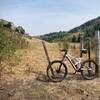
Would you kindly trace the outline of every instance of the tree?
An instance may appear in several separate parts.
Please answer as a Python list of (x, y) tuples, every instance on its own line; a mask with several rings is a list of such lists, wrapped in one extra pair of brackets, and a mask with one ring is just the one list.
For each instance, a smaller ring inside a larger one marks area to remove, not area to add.
[(75, 35), (73, 35), (72, 40), (72, 42), (77, 42), (77, 39)]

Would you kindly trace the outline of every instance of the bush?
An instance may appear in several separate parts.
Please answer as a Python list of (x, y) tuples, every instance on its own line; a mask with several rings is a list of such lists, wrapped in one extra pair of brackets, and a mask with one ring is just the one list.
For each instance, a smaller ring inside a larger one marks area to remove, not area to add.
[(28, 47), (28, 43), (23, 37), (23, 35), (17, 34), (16, 35), (13, 31), (12, 34), (10, 31), (6, 30), (0, 29), (0, 75), (1, 73), (3, 68), (2, 67), (2, 62), (10, 59), (14, 54), (17, 49), (27, 48)]
[(0, 58), (3, 58), (1, 59), (5, 58), (6, 55), (6, 58), (10, 57), (15, 51), (16, 48), (14, 47), (16, 46), (14, 41), (12, 41), (11, 37), (12, 39), (12, 37), (8, 35), (3, 32), (0, 31)]
[(74, 35), (73, 34), (72, 41), (72, 42), (76, 42), (77, 40), (76, 36)]
[(10, 35), (9, 33), (9, 35), (7, 34), (2, 30), (0, 30), (0, 76), (1, 78), (1, 74), (3, 69), (2, 65), (2, 61), (10, 59), (8, 58), (10, 57), (14, 54), (15, 50), (16, 50), (15, 45), (11, 38), (12, 38)]

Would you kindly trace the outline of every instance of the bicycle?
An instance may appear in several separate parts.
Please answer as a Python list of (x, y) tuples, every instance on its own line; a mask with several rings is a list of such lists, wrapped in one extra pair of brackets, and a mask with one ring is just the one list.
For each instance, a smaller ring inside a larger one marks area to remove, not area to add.
[[(91, 60), (90, 57), (90, 52), (86, 49), (81, 49), (81, 54), (80, 58), (76, 58), (72, 56), (68, 53), (66, 49), (64, 49), (59, 51), (64, 52), (63, 58), (60, 60), (55, 60), (49, 63), (48, 67), (47, 68), (47, 75), (49, 79), (50, 80), (54, 82), (59, 82), (66, 78), (67, 74), (68, 74), (68, 70), (66, 64), (64, 62), (65, 58), (69, 61), (73, 68), (74, 68), (75, 72), (76, 74), (76, 72), (80, 72), (83, 78), (89, 80), (91, 80), (98, 76), (98, 72), (99, 72), (98, 66), (95, 61)], [(88, 52), (89, 57), (87, 61), (86, 59), (83, 63), (81, 59), (82, 54), (86, 54)]]

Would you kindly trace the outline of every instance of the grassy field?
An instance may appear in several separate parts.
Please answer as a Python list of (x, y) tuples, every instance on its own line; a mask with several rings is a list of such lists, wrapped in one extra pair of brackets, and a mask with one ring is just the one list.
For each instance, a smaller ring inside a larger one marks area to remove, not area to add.
[[(42, 40), (41, 40), (33, 38), (31, 39), (27, 39), (28, 42), (29, 40), (29, 47), (26, 49), (20, 49), (16, 51), (16, 57), (14, 57), (8, 62), (2, 65), (6, 67), (5, 68), (2, 73), (2, 77), (0, 81), (0, 100), (100, 100), (100, 78), (97, 78), (93, 80), (83, 80), (83, 79), (79, 73), (78, 73), (74, 75), (71, 74), (75, 72), (74, 71), (66, 60), (65, 63), (67, 64), (69, 73), (65, 80), (59, 83), (57, 83), (49, 82), (47, 77), (46, 75), (46, 71), (48, 63), (46, 57), (42, 44)], [(45, 42), (47, 47), (48, 51), (51, 61), (55, 60), (56, 59), (61, 59), (62, 56), (60, 52), (59, 51), (59, 47), (57, 43), (49, 43)], [(77, 57), (79, 57), (79, 44), (70, 44), (69, 53)], [(94, 58), (94, 54), (92, 52), (92, 58)], [(84, 59), (87, 59), (87, 57), (85, 54)]]

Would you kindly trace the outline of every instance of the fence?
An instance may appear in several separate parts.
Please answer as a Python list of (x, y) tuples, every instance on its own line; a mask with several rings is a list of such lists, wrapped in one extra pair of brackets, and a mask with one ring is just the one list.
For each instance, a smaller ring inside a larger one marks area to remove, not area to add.
[[(95, 58), (97, 65), (98, 63), (99, 69), (100, 67), (100, 31), (95, 31), (95, 48), (94, 46), (95, 50)], [(80, 34), (80, 49), (83, 49), (84, 47), (84, 41), (83, 43), (84, 39), (83, 34)]]
[(96, 31), (95, 33), (95, 37), (96, 49), (96, 61), (100, 69), (100, 31)]

